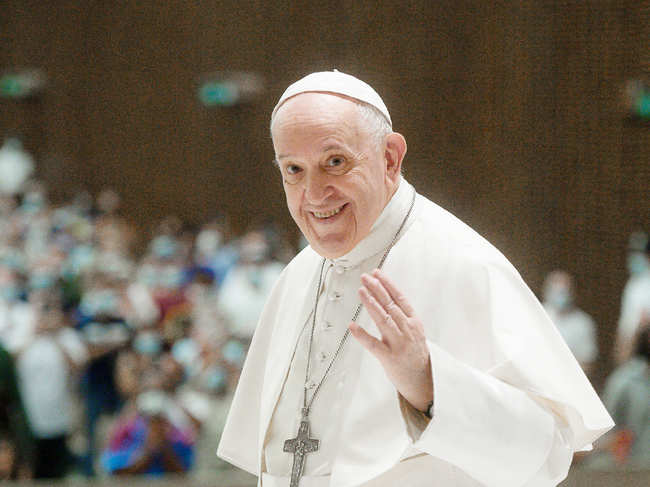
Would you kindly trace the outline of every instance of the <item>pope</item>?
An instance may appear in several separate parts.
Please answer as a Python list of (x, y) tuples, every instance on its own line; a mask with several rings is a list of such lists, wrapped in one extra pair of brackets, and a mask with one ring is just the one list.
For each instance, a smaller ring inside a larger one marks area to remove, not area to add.
[(266, 304), (253, 339), (218, 450), (220, 457), (258, 476), (261, 487), (404, 486), (553, 486), (565, 478), (574, 452), (590, 448), (593, 441), (613, 426), (611, 418), (536, 298), (507, 259), (497, 249), (455, 217), (416, 192), (401, 174), (407, 147), (404, 137), (392, 130), (392, 120), (384, 102), (371, 86), (352, 76), (336, 71), (310, 74), (286, 88), (271, 115), (271, 135), (289, 212), (309, 244), (283, 271)]

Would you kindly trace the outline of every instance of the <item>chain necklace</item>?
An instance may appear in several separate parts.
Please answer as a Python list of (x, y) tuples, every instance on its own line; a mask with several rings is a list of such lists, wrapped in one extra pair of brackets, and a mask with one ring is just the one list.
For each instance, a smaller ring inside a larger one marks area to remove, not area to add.
[[(318, 284), (313, 312), (309, 343), (303, 400), (303, 406), (301, 412), (302, 417), (297, 437), (285, 441), (283, 451), (294, 454), (291, 477), (290, 487), (298, 487), (300, 478), (302, 474), (306, 454), (317, 451), (319, 446), (319, 440), (309, 437), (309, 413), (312, 405), (322, 385), (341, 352), (350, 334), (349, 327), (345, 332), (339, 343), (337, 348), (323, 375), (308, 402), (307, 398), (308, 384), (311, 361), (311, 355), (318, 303), (321, 291), (323, 271), (327, 259), (323, 258), (320, 268)], [(414, 206), (416, 195), (415, 189), (409, 208), (396, 233), (384, 253), (377, 267), (381, 269), (390, 251), (394, 246), (410, 215)], [(356, 322), (363, 306), (360, 301), (353, 315), (352, 321)]]

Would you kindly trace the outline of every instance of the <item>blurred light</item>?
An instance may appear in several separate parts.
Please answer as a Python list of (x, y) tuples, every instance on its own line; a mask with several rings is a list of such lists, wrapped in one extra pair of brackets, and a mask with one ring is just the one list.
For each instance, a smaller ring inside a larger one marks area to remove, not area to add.
[(25, 70), (21, 71), (7, 72), (0, 76), (0, 97), (18, 99), (22, 99), (34, 96), (40, 92), (45, 87), (45, 76), (40, 70)]
[(224, 71), (208, 74), (203, 76), (199, 83), (198, 96), (202, 104), (207, 107), (228, 107), (244, 103), (249, 103), (254, 101), (260, 97), (264, 92), (264, 81), (260, 74), (249, 72), (244, 72)]
[(199, 93), (199, 97), (202, 103), (206, 106), (230, 106), (234, 105), (238, 102), (240, 97), (237, 85), (231, 82), (206, 82), (200, 88)]
[(645, 92), (638, 98), (637, 105), (637, 115), (641, 118), (646, 119), (650, 119), (650, 92)]

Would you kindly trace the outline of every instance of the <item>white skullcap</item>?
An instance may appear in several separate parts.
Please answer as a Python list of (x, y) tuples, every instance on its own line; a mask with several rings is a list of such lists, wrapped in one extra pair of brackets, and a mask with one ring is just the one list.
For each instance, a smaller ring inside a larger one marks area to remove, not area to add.
[(383, 101), (379, 95), (371, 86), (355, 77), (335, 70), (334, 71), (318, 72), (310, 74), (290, 85), (281, 96), (272, 113), (272, 119), (274, 118), (279, 107), (288, 99), (302, 93), (311, 92), (322, 92), (343, 95), (371, 105), (382, 113), (392, 128), (392, 122), (388, 111)]

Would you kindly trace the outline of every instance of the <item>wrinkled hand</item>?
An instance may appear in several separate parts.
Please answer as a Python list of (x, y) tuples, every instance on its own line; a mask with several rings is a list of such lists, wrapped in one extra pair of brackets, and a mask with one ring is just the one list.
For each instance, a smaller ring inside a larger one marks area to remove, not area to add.
[(363, 274), (361, 278), (362, 286), (359, 290), (360, 298), (381, 334), (381, 339), (374, 338), (353, 321), (349, 326), (352, 335), (370, 352), (380, 361), (388, 377), (402, 396), (416, 409), (425, 412), (429, 404), (433, 399), (433, 383), (429, 353), (422, 323), (406, 298), (380, 270), (376, 269), (370, 274)]

